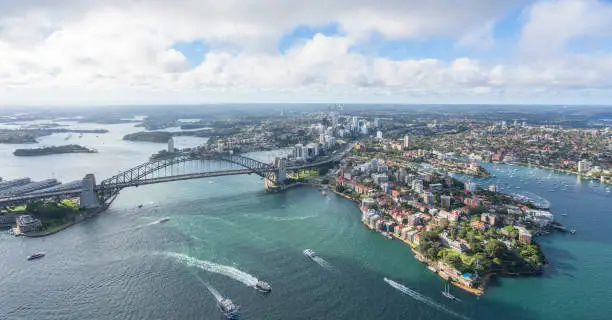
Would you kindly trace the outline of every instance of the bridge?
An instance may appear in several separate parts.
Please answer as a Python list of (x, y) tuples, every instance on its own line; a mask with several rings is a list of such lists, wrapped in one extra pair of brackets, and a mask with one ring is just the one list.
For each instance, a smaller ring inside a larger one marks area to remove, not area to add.
[(0, 191), (0, 207), (20, 205), (35, 201), (45, 200), (56, 201), (67, 198), (80, 198), (80, 204), (82, 208), (92, 208), (109, 205), (119, 193), (124, 188), (175, 181), (232, 175), (255, 174), (262, 177), (267, 191), (276, 191), (284, 189), (284, 182), (287, 176), (287, 171), (291, 171), (322, 166), (339, 161), (351, 148), (328, 157), (324, 157), (314, 162), (297, 163), (287, 164), (287, 158), (276, 158), (273, 164), (266, 163), (241, 155), (226, 153), (194, 151), (190, 153), (180, 153), (162, 159), (152, 160), (103, 180), (97, 185), (94, 174), (88, 174), (80, 181), (15, 195), (11, 194), (3, 197)]

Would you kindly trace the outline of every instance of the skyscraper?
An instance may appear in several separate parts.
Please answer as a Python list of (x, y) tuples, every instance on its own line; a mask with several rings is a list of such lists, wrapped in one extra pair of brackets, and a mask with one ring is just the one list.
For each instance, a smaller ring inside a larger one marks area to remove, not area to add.
[(411, 141), (411, 137), (407, 135), (404, 136), (404, 141), (403, 146), (405, 149), (410, 148)]

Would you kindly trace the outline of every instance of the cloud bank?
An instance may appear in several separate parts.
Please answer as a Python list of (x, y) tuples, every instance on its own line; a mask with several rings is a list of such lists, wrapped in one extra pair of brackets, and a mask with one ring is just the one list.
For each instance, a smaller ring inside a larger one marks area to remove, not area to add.
[[(191, 103), (261, 101), (306, 101), (472, 103), (606, 103), (612, 96), (612, 4), (603, 1), (579, 0), (542, 1), (470, 0), (459, 1), (373, 0), (299, 1), (289, 0), (196, 0), (108, 1), (46, 0), (21, 1), (0, 0), (0, 105), (41, 104), (76, 104)], [(389, 43), (407, 47), (402, 56), (386, 55)], [(447, 52), (442, 52), (431, 44), (435, 41), (449, 43)], [(292, 35), (298, 26), (311, 32), (305, 36)], [(418, 55), (411, 50), (416, 44), (422, 46)], [(282, 39), (289, 40), (285, 48), (279, 45)], [(188, 50), (197, 44), (205, 50)]]

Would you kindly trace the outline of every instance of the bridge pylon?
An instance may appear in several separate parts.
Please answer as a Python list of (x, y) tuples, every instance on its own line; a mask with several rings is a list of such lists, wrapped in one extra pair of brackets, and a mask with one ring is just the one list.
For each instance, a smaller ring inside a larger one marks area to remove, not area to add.
[(84, 209), (96, 208), (100, 206), (100, 202), (99, 202), (97, 194), (95, 190), (96, 185), (95, 178), (94, 174), (87, 174), (82, 181), (82, 191), (80, 195), (80, 207)]

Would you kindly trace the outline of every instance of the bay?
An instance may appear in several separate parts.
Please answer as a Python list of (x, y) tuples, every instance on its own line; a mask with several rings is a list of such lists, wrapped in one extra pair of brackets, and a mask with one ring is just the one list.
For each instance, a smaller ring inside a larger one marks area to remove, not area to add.
[[(316, 189), (303, 187), (276, 194), (265, 194), (261, 178), (250, 175), (175, 182), (124, 190), (108, 210), (96, 218), (45, 238), (14, 238), (3, 232), (0, 236), (0, 286), (3, 290), (0, 302), (0, 319), (220, 319), (215, 298), (206, 288), (207, 283), (242, 307), (244, 319), (606, 319), (609, 309), (607, 305), (612, 293), (607, 284), (612, 280), (607, 271), (612, 259), (612, 235), (607, 231), (612, 219), (610, 188), (572, 176), (539, 169), (501, 165), (486, 165), (497, 177), (476, 181), (483, 185), (494, 183), (509, 192), (531, 192), (547, 199), (558, 219), (579, 231), (574, 236), (556, 233), (539, 239), (550, 264), (542, 277), (496, 279), (480, 298), (452, 288), (462, 303), (447, 301), (439, 294), (444, 282), (413, 258), (411, 251), (398, 241), (389, 241), (360, 224), (360, 213), (354, 203), (332, 194), (323, 197)], [(105, 125), (84, 124), (92, 127), (110, 129), (105, 135), (84, 135), (83, 145), (101, 150), (98, 154), (56, 155), (23, 161), (9, 154), (15, 146), (0, 145), (0, 175), (13, 178), (27, 176), (38, 179), (49, 178), (51, 173), (66, 182), (92, 172), (100, 179), (146, 161), (149, 155), (166, 145), (122, 141), (123, 134), (139, 131), (133, 124)], [(269, 296), (258, 294), (249, 286), (255, 278), (268, 281), (274, 290)], [(327, 263), (318, 264), (304, 257), (301, 252), (305, 248), (314, 249)], [(25, 256), (38, 251), (47, 252), (46, 258), (26, 262)], [(403, 293), (383, 280), (386, 276), (410, 289)], [(54, 135), (41, 139), (41, 144), (62, 142), (65, 137)], [(555, 186), (568, 184), (554, 192), (548, 192)], [(266, 160), (270, 153), (253, 155)], [(165, 223), (156, 223), (165, 216), (171, 219)], [(185, 146), (202, 142), (190, 141)]]

